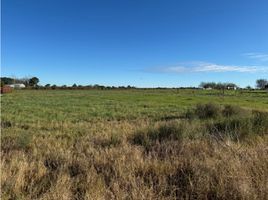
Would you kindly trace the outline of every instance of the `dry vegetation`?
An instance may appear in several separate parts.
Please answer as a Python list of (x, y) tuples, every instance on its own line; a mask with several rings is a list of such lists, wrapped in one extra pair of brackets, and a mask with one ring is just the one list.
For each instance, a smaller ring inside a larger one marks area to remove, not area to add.
[[(13, 123), (5, 118), (1, 123), (1, 128), (4, 134), (1, 139), (1, 189), (2, 199), (103, 199), (261, 199), (268, 199), (268, 116), (267, 112), (245, 109), (230, 105), (223, 106), (212, 104), (199, 104), (186, 110), (178, 117), (161, 120), (153, 120), (149, 118), (128, 120), (98, 120), (89, 122), (83, 121), (74, 123), (61, 121), (52, 121), (49, 127), (45, 127), (41, 122), (32, 124)], [(35, 130), (33, 134), (30, 130)]]

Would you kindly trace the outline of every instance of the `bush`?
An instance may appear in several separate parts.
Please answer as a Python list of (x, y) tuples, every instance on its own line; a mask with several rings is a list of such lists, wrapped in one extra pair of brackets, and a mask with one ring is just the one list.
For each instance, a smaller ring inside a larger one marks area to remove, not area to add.
[(145, 146), (143, 147), (148, 148), (153, 145), (159, 142), (161, 143), (162, 142), (170, 140), (174, 140), (179, 141), (183, 139), (183, 136), (185, 127), (181, 123), (175, 122), (168, 122), (170, 123), (165, 123), (160, 125), (159, 127), (150, 128), (138, 132), (133, 136), (132, 141), (135, 144)]
[(222, 139), (227, 138), (231, 139), (235, 141), (239, 140), (247, 136), (251, 133), (252, 127), (251, 123), (249, 118), (240, 118), (236, 117), (234, 118), (230, 118), (226, 119), (226, 118), (219, 121), (213, 122), (208, 124), (208, 133), (218, 138), (218, 139)]
[(254, 110), (252, 112), (252, 123), (254, 127), (254, 130), (259, 134), (267, 134), (268, 132), (268, 113), (266, 112)]
[(199, 117), (197, 118), (204, 119), (216, 118), (220, 115), (220, 111), (221, 111), (219, 106), (212, 103), (207, 103), (209, 104), (198, 104), (195, 109), (195, 114)]
[(223, 110), (222, 111), (223, 116), (228, 117), (239, 114), (241, 111), (240, 107), (231, 105), (225, 105)]
[(183, 128), (182, 124), (174, 122), (170, 122), (172, 123), (166, 123), (162, 125), (158, 128), (159, 129), (150, 133), (149, 134), (149, 138), (152, 140), (157, 140), (161, 142), (161, 141), (168, 140), (178, 140), (182, 139), (183, 132), (184, 126)]
[(190, 109), (188, 109), (185, 113), (185, 117), (186, 119), (193, 120), (196, 116), (194, 111)]

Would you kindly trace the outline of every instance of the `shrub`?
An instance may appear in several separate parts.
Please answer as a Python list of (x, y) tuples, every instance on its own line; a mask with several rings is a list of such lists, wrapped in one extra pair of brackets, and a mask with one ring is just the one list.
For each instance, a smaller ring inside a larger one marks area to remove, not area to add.
[(191, 120), (193, 120), (195, 117), (195, 112), (193, 110), (189, 109), (185, 112), (185, 118)]
[(28, 133), (22, 133), (18, 136), (17, 141), (17, 143), (19, 147), (20, 148), (25, 150), (29, 150), (32, 142), (32, 136)]
[(225, 105), (223, 110), (222, 111), (223, 116), (228, 117), (239, 114), (241, 110), (240, 107), (231, 105)]
[(219, 106), (212, 103), (207, 103), (209, 104), (197, 104), (196, 108), (195, 109), (195, 114), (201, 119), (217, 118), (220, 114), (220, 108)]
[(254, 110), (252, 112), (252, 121), (254, 128), (255, 131), (259, 134), (263, 134), (268, 133), (268, 113), (266, 112)]
[(184, 130), (185, 128), (182, 123), (174, 122), (175, 121), (171, 122), (165, 123), (157, 127), (151, 128), (147, 128), (149, 129), (139, 131), (133, 136), (132, 141), (135, 144), (143, 146), (147, 149), (153, 145), (154, 145), (159, 142), (161, 143), (162, 142), (170, 140), (174, 140), (179, 141), (183, 139)]
[(27, 152), (31, 150), (32, 140), (32, 135), (28, 134), (30, 133), (21, 132), (19, 135), (13, 136), (8, 135), (1, 138), (1, 151), (6, 152), (16, 151), (18, 150)]
[(159, 130), (154, 131), (149, 133), (149, 138), (152, 140), (157, 140), (161, 142), (161, 141), (168, 140), (178, 140), (182, 139), (184, 128), (181, 123), (178, 123), (175, 122), (171, 123), (166, 123), (162, 125), (157, 129)]
[(240, 118), (236, 117), (234, 118), (230, 118), (226, 119), (226, 118), (219, 121), (213, 122), (208, 124), (208, 133), (218, 138), (218, 139), (222, 139), (227, 138), (231, 139), (235, 141), (239, 140), (247, 136), (251, 133), (252, 127), (249, 118)]
[(120, 135), (116, 134), (113, 134), (108, 138), (102, 139), (98, 138), (100, 139), (95, 139), (94, 143), (98, 146), (103, 147), (101, 148), (106, 148), (115, 147), (121, 144), (122, 142), (122, 138), (118, 136)]

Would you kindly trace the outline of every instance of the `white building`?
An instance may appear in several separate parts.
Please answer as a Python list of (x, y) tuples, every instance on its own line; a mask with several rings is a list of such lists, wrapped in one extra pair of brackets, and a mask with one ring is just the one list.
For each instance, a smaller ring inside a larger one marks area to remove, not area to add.
[(228, 86), (227, 89), (230, 90), (237, 90), (237, 87), (233, 86), (235, 87), (231, 86)]
[(19, 89), (27, 87), (23, 84), (12, 84), (8, 86), (12, 87), (10, 88)]

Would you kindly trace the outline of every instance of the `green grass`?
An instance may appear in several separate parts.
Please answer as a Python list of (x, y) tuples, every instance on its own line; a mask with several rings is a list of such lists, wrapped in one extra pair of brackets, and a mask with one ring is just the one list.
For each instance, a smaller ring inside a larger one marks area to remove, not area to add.
[(199, 103), (204, 103), (213, 102), (221, 104), (231, 104), (250, 109), (255, 109), (268, 110), (268, 93), (264, 92), (238, 92), (230, 91), (224, 97), (220, 95), (218, 91), (188, 90), (132, 90), (110, 91), (91, 90), (65, 91), (29, 91), (16, 91), (10, 94), (6, 94), (2, 96), (2, 120), (11, 121), (21, 123), (45, 123), (55, 121), (63, 121), (74, 122), (102, 120), (121, 120), (125, 119), (130, 120), (134, 119), (147, 118), (158, 120), (164, 117), (176, 117), (187, 108)]

